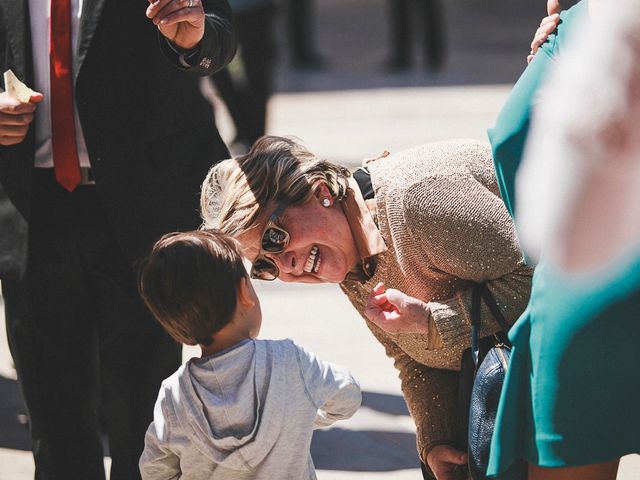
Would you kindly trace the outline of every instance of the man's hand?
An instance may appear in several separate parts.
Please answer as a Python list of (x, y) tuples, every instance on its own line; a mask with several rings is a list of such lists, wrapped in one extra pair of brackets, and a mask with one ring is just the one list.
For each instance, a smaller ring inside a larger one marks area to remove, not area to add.
[(448, 445), (438, 445), (431, 450), (427, 456), (427, 463), (437, 480), (459, 480), (460, 477), (455, 473), (458, 466), (465, 465), (468, 461), (468, 455), (464, 452), (458, 450)]
[(180, 48), (186, 50), (190, 50), (196, 47), (204, 36), (205, 24), (205, 15), (201, 0), (148, 0), (150, 4), (146, 11), (146, 16), (153, 21), (163, 35), (175, 45)]
[(378, 283), (369, 297), (365, 312), (368, 319), (388, 333), (427, 333), (430, 314), (428, 305), (419, 299), (409, 296), (398, 290), (392, 289), (387, 289), (383, 283)]
[(21, 143), (27, 135), (28, 129), (34, 117), (34, 113), (39, 102), (43, 100), (43, 95), (37, 92), (33, 94), (28, 102), (21, 102), (8, 96), (6, 92), (0, 93), (0, 145), (8, 146)]

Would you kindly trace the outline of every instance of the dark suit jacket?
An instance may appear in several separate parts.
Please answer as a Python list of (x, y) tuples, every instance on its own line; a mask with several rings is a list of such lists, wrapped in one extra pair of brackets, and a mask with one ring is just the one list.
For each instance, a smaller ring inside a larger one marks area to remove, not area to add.
[[(196, 228), (199, 223), (198, 207), (199, 187), (209, 167), (216, 161), (228, 157), (228, 152), (215, 127), (212, 108), (200, 94), (197, 75), (208, 75), (224, 67), (233, 57), (236, 45), (231, 12), (226, 0), (202, 0), (207, 15), (206, 30), (193, 68), (180, 69), (177, 57), (145, 14), (148, 0), (85, 0), (81, 23), (75, 83), (75, 97), (99, 197), (113, 229), (126, 255), (132, 260), (144, 253), (152, 241), (165, 232)], [(17, 146), (0, 146), (0, 181), (12, 205), (0, 197), (0, 279), (24, 273), (28, 224), (31, 207), (31, 187), (34, 158), (34, 126), (24, 141)], [(20, 79), (33, 86), (33, 75), (28, 0), (0, 0), (0, 70), (12, 69)]]

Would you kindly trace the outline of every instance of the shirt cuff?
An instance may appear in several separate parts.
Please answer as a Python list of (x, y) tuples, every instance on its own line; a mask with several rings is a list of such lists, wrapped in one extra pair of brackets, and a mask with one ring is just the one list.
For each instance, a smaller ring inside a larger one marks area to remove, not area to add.
[(455, 297), (448, 300), (429, 302), (428, 305), (437, 329), (445, 346), (450, 346), (464, 344), (468, 342), (471, 334), (471, 327), (461, 314), (460, 301)]
[(199, 45), (189, 50), (185, 50), (175, 45), (168, 39), (164, 38), (164, 40), (169, 48), (175, 55), (175, 57), (180, 66), (187, 69), (195, 66), (200, 50)]

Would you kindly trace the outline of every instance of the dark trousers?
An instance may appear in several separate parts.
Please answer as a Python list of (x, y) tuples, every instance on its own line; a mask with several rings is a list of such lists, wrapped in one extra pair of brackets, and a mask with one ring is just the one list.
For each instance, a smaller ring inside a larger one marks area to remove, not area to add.
[(273, 65), (275, 57), (275, 50), (273, 36), (273, 22), (275, 10), (275, 6), (266, 6), (241, 13), (235, 16), (240, 48), (240, 59), (242, 66), (242, 74), (232, 72), (227, 67), (211, 77), (227, 107), (236, 127), (236, 141), (243, 141), (250, 145), (266, 133), (267, 105), (273, 89)]
[(314, 59), (317, 55), (313, 40), (313, 9), (312, 0), (287, 0), (287, 19), (289, 39), (292, 61), (295, 64), (305, 64)]
[(425, 61), (430, 68), (435, 69), (440, 67), (444, 59), (444, 29), (442, 12), (439, 0), (388, 0), (391, 28), (392, 62), (399, 66), (411, 63), (412, 39), (412, 22), (411, 3), (417, 1), (422, 11), (419, 17), (424, 28), (423, 47)]
[(56, 183), (50, 170), (36, 170), (28, 250), (29, 257), (26, 276), (21, 280), (3, 280), (8, 337), (29, 415), (37, 479), (104, 479), (101, 422), (105, 427), (112, 459), (111, 479), (140, 479), (137, 463), (144, 444), (144, 434), (152, 418), (153, 407), (161, 381), (175, 370), (180, 362), (180, 346), (168, 337), (145, 309), (137, 293), (134, 271), (114, 239), (97, 197), (96, 186), (80, 186), (71, 194)]

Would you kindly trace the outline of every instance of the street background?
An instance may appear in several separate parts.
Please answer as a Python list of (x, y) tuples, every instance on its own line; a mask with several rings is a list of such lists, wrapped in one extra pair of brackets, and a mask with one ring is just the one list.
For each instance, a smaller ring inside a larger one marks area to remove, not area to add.
[[(389, 50), (386, 0), (316, 0), (315, 35), (317, 48), (327, 63), (321, 71), (297, 71), (290, 67), (283, 21), (277, 21), (279, 59), (276, 76), (276, 90), (269, 107), (268, 133), (296, 136), (318, 155), (351, 167), (386, 150), (393, 152), (421, 143), (457, 137), (486, 139), (486, 129), (491, 126), (514, 81), (522, 72), (532, 35), (545, 12), (545, 0), (448, 0), (443, 2), (447, 55), (443, 69), (438, 74), (425, 70), (420, 47), (416, 44), (414, 69), (400, 73), (387, 73), (383, 65)], [(291, 338), (325, 359), (347, 366), (360, 380), (363, 392), (363, 406), (353, 419), (316, 433), (311, 451), (321, 480), (380, 479), (421, 479), (415, 448), (414, 428), (402, 398), (395, 369), (360, 318), (336, 286), (287, 285), (277, 282), (256, 284), (263, 306), (263, 338)], [(24, 409), (6, 341), (3, 312), (0, 308), (0, 470), (0, 480), (26, 480), (34, 476)], [(619, 480), (640, 479), (640, 461), (638, 456), (625, 457)], [(220, 129), (225, 139), (231, 140), (234, 134), (227, 115), (219, 101), (213, 98)], [(185, 358), (198, 353), (196, 349), (185, 349)], [(206, 84), (207, 95), (214, 95)]]

